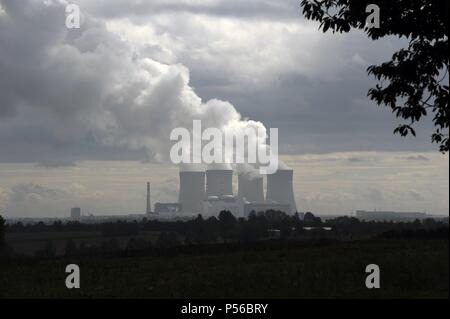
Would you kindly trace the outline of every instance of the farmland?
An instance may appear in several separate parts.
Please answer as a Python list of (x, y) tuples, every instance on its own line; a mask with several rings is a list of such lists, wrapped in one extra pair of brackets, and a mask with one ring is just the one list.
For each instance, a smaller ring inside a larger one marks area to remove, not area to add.
[[(33, 256), (39, 251), (45, 248), (45, 247), (50, 241), (54, 247), (55, 255), (60, 256), (65, 254), (67, 240), (72, 240), (76, 246), (80, 246), (82, 243), (88, 246), (100, 246), (104, 243), (113, 240), (116, 242), (118, 247), (123, 248), (126, 246), (131, 236), (104, 236), (101, 231), (65, 231), (61, 232), (47, 231), (45, 232), (22, 232), (6, 233), (6, 240), (11, 248), (18, 254), (26, 256)], [(133, 237), (137, 239), (141, 239), (153, 242), (157, 239), (159, 232), (155, 231), (143, 231)]]
[[(9, 260), (0, 264), (0, 297), (15, 298), (21, 297), (32, 298), (82, 297), (87, 298), (121, 297), (130, 298), (448, 298), (449, 284), (449, 268), (448, 239), (376, 239), (348, 241), (264, 241), (249, 243), (197, 245), (170, 248), (162, 250), (154, 249), (149, 252), (144, 251), (137, 254), (119, 254), (88, 256), (54, 257), (50, 258)], [(65, 286), (65, 266), (70, 263), (79, 264), (81, 271), (81, 288), (69, 290)], [(364, 283), (366, 277), (365, 266), (372, 263), (379, 264), (381, 271), (381, 289), (367, 289)]]

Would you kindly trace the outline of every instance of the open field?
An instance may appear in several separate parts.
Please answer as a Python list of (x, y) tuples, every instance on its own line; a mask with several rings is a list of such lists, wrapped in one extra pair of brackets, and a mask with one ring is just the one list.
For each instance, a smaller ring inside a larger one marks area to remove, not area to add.
[[(84, 297), (89, 298), (112, 297), (139, 298), (449, 298), (449, 252), (448, 239), (434, 240), (372, 240), (345, 242), (317, 241), (277, 243), (261, 242), (229, 247), (225, 244), (207, 245), (200, 249), (189, 251), (189, 247), (164, 251), (165, 255), (128, 257), (124, 256), (110, 256), (59, 258), (44, 260), (9, 261), (0, 265), (0, 296), (4, 298), (24, 297), (29, 298)], [(79, 264), (81, 271), (81, 288), (69, 290), (65, 287), (65, 266), (70, 263)], [(379, 264), (381, 271), (381, 288), (369, 290), (365, 286), (365, 266), (372, 263)]]
[[(102, 243), (113, 239), (117, 241), (119, 247), (124, 248), (131, 237), (129, 236), (103, 236), (101, 231), (85, 231), (61, 232), (50, 231), (46, 232), (15, 232), (6, 234), (6, 240), (10, 246), (16, 253), (27, 256), (33, 256), (38, 251), (43, 249), (50, 240), (54, 247), (56, 255), (64, 255), (67, 242), (70, 238), (78, 247), (82, 242), (88, 246), (101, 246)], [(156, 231), (143, 231), (132, 237), (138, 239), (144, 239), (153, 242), (155, 242), (160, 233)]]

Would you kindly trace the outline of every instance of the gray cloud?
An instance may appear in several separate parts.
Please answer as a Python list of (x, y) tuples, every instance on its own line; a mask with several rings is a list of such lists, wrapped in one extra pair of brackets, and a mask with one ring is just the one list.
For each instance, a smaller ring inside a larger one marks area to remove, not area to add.
[(352, 157), (348, 158), (348, 161), (352, 163), (366, 162), (367, 160), (367, 159), (360, 157)]
[(429, 141), (429, 123), (418, 127), (418, 138), (402, 138), (391, 135), (396, 123), (389, 110), (375, 107), (364, 95), (373, 84), (364, 71), (369, 64), (382, 62), (403, 43), (390, 38), (373, 43), (357, 32), (346, 35), (325, 35), (317, 31), (317, 25), (302, 20), (297, 1), (252, 1), (244, 3), (232, 1), (152, 1), (133, 4), (121, 0), (95, 1), (79, 1), (85, 18), (80, 31), (66, 30), (62, 4), (44, 5), (38, 0), (20, 1), (2, 0), (3, 13), (0, 17), (0, 71), (0, 133), (1, 161), (38, 162), (44, 165), (72, 165), (82, 159), (159, 160), (166, 151), (170, 126), (186, 126), (192, 117), (201, 117), (216, 125), (237, 119), (239, 115), (232, 105), (245, 117), (260, 121), (269, 127), (279, 127), (281, 152), (287, 154), (369, 150), (412, 151), (426, 151), (433, 148)]
[(44, 4), (40, 1), (14, 2), (3, 0), (4, 13), (0, 17), (0, 39), (3, 49), (0, 53), (0, 70), (9, 76), (2, 76), (1, 103), (7, 109), (0, 120), (8, 137), (2, 139), (2, 148), (10, 147), (2, 159), (18, 161), (37, 161), (45, 165), (58, 165), (71, 164), (78, 159), (103, 158), (115, 151), (120, 155), (113, 155), (109, 158), (133, 159), (145, 152), (147, 156), (140, 158), (160, 161), (168, 158), (170, 131), (176, 127), (192, 127), (192, 119), (200, 119), (206, 127), (216, 127), (226, 131), (249, 127), (263, 127), (261, 123), (243, 119), (231, 103), (215, 99), (203, 102), (189, 84), (189, 70), (182, 64), (164, 64), (146, 55), (155, 52), (146, 45), (142, 51), (108, 30), (102, 21), (85, 14), (82, 30), (70, 31), (64, 27), (64, 6), (59, 2)]
[(412, 190), (408, 192), (409, 196), (414, 200), (419, 201), (423, 201), (425, 198), (422, 194), (416, 191)]
[(368, 201), (372, 203), (382, 202), (384, 197), (384, 196), (381, 190), (369, 187), (364, 192), (364, 197), (367, 198)]
[(72, 205), (76, 202), (76, 197), (71, 194), (60, 189), (50, 188), (34, 183), (20, 183), (6, 189), (0, 187), (0, 209), (9, 216), (36, 216), (36, 214), (50, 216), (60, 216)]
[(57, 189), (51, 189), (37, 184), (31, 183), (27, 183), (25, 184), (18, 184), (11, 188), (11, 193), (9, 197), (10, 200), (16, 202), (21, 202), (25, 201), (38, 202), (44, 199), (57, 200), (69, 198), (70, 194), (61, 190)]
[(176, 1), (170, 0), (160, 0), (132, 2), (125, 0), (116, 0), (112, 1), (104, 0), (93, 1), (80, 0), (76, 2), (98, 16), (106, 18), (118, 18), (127, 17), (140, 18), (144, 19), (150, 15), (159, 14), (188, 14), (209, 15), (221, 17), (264, 19), (293, 19), (297, 18), (300, 11), (298, 1), (288, 0), (271, 1), (269, 0), (248, 0), (244, 1), (234, 0), (221, 1), (217, 0), (180, 0)]
[(415, 155), (417, 156), (412, 156), (404, 157), (404, 159), (411, 161), (429, 161), (430, 159), (425, 156), (421, 155)]

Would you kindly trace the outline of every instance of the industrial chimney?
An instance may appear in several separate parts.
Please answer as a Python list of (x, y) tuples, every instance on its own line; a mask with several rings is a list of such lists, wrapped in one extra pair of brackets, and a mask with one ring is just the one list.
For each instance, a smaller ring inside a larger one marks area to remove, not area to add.
[(290, 204), (290, 213), (296, 213), (296, 205), (294, 197), (293, 188), (293, 169), (278, 169), (275, 173), (267, 175), (267, 190), (266, 199), (270, 201), (274, 201), (281, 204)]
[(220, 196), (218, 197), (229, 195), (233, 195), (232, 182), (232, 177), (233, 171), (229, 169), (212, 169), (206, 171), (206, 190), (207, 196)]
[(150, 184), (151, 183), (147, 182), (147, 188), (146, 205), (146, 214), (150, 214), (151, 213), (151, 209), (150, 194)]
[(203, 201), (205, 197), (205, 171), (179, 171), (180, 180), (179, 203), (181, 206), (181, 211), (185, 212), (194, 213), (201, 213), (203, 206)]
[(245, 199), (250, 202), (264, 202), (263, 176), (244, 172), (238, 174), (238, 197), (242, 199), (246, 198)]

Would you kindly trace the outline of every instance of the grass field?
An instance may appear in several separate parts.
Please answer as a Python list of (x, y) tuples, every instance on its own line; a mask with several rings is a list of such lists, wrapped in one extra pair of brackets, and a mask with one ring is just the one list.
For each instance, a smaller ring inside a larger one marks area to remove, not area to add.
[[(264, 241), (244, 250), (215, 253), (189, 254), (179, 252), (169, 256), (56, 258), (52, 260), (6, 262), (0, 265), (0, 296), (4, 298), (24, 297), (29, 298), (83, 297), (88, 298), (116, 297), (133, 298), (449, 298), (449, 251), (448, 240), (369, 240), (348, 242), (305, 242), (284, 247), (281, 243), (276, 248), (264, 249)], [(69, 290), (65, 286), (65, 266), (70, 263), (79, 264), (81, 271), (81, 288)], [(381, 270), (381, 289), (367, 289), (365, 285), (365, 266), (373, 263), (379, 265)]]
[[(38, 251), (44, 248), (50, 240), (54, 246), (56, 255), (64, 255), (67, 241), (68, 239), (72, 239), (78, 247), (82, 242), (89, 246), (98, 245), (96, 246), (101, 246), (102, 242), (106, 242), (111, 239), (115, 239), (120, 247), (124, 248), (130, 239), (130, 236), (113, 236), (115, 237), (102, 236), (102, 231), (86, 231), (60, 232), (51, 231), (47, 232), (24, 232), (6, 233), (6, 240), (10, 246), (16, 253), (28, 256), (33, 256)], [(160, 233), (155, 231), (143, 231), (138, 235), (132, 237), (139, 238), (155, 242)]]

